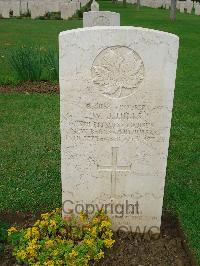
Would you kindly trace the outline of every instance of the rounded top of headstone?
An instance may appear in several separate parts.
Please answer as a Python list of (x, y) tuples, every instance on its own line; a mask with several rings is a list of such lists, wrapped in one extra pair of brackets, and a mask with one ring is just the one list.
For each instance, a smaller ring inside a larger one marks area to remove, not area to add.
[(74, 33), (78, 34), (78, 32), (82, 32), (103, 31), (113, 31), (117, 33), (117, 32), (121, 31), (127, 32), (131, 31), (135, 31), (135, 35), (136, 34), (140, 32), (145, 35), (146, 34), (153, 34), (161, 37), (165, 37), (171, 39), (171, 40), (173, 39), (178, 41), (179, 39), (179, 37), (177, 35), (170, 33), (152, 29), (140, 27), (126, 26), (96, 26), (92, 27), (89, 27), (74, 29), (61, 32), (60, 32), (59, 36), (62, 37), (66, 35), (74, 34)]

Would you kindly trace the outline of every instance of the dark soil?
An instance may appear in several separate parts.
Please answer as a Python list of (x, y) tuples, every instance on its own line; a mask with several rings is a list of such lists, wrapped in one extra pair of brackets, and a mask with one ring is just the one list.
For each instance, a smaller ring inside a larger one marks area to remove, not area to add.
[[(98, 262), (91, 263), (91, 266), (163, 266), (192, 266), (197, 265), (187, 245), (184, 234), (180, 228), (178, 220), (170, 215), (168, 212), (165, 212), (162, 219), (161, 235), (148, 235), (150, 234), (143, 235), (121, 232), (115, 233), (115, 237), (116, 243), (112, 249), (106, 250), (105, 254), (105, 258)], [(25, 227), (30, 225), (38, 218), (39, 214), (34, 215), (21, 213), (11, 214), (5, 213), (0, 215), (0, 219), (6, 222), (10, 225), (16, 224)], [(13, 257), (12, 258), (10, 247), (6, 246), (4, 253), (0, 257), (0, 266), (18, 265)]]
[(94, 266), (117, 266), (161, 266), (192, 266), (197, 265), (192, 254), (187, 245), (185, 237), (180, 227), (178, 220), (167, 212), (165, 212), (162, 219), (161, 235), (148, 235), (150, 234), (142, 235), (143, 234), (138, 235), (122, 232), (118, 233), (117, 232), (115, 236), (116, 242), (114, 246), (111, 251), (106, 250), (104, 260), (97, 263), (91, 264)]
[(13, 86), (5, 85), (7, 86), (1, 86), (0, 84), (0, 93), (10, 93), (14, 92), (31, 93), (33, 92), (38, 93), (59, 93), (59, 86), (60, 85), (56, 84), (55, 85), (49, 82), (26, 82), (24, 83), (19, 85)]

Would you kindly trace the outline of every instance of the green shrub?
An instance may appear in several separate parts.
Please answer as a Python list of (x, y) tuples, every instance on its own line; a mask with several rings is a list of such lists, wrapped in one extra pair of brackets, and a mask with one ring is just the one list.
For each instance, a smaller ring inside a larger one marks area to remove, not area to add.
[(34, 46), (22, 46), (15, 49), (11, 50), (8, 60), (18, 80), (23, 81), (29, 81), (27, 80), (34, 81), (38, 81), (42, 78), (41, 77), (43, 66), (43, 52), (41, 48)]
[(89, 218), (87, 214), (82, 213), (78, 216), (72, 214), (68, 215), (63, 219), (60, 210), (55, 210), (55, 211), (41, 215), (41, 220), (39, 220), (31, 227), (26, 229), (18, 230), (12, 226), (8, 231), (8, 237), (9, 241), (13, 247), (13, 254), (19, 263), (24, 263), (27, 265), (41, 266), (45, 265), (54, 266), (59, 266), (63, 265), (70, 266), (88, 266), (91, 260), (98, 260), (104, 257), (104, 248), (111, 248), (115, 242), (112, 238), (113, 234), (110, 228), (111, 224), (109, 219), (106, 214), (102, 211), (97, 212), (94, 216)]
[(47, 80), (58, 81), (58, 64), (59, 66), (58, 59), (58, 53), (53, 50), (40, 47), (36, 46), (22, 46), (11, 50), (8, 57), (8, 61), (11, 66), (11, 68), (14, 72), (14, 74), (18, 81), (22, 82), (27, 81), (36, 81)]
[(48, 75), (48, 79), (52, 81), (58, 81), (59, 77), (59, 59), (58, 52), (57, 52), (54, 50), (48, 49), (45, 55), (44, 59)]

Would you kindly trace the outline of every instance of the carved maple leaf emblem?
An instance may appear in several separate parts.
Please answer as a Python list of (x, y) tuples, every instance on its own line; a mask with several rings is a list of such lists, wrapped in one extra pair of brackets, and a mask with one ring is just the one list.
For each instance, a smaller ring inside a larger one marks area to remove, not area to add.
[(133, 93), (142, 81), (144, 77), (144, 66), (142, 61), (138, 54), (134, 52), (134, 51), (127, 47), (122, 47), (111, 47), (106, 49), (97, 56), (93, 65), (92, 70), (93, 81), (95, 85), (97, 85), (102, 93), (107, 96), (114, 98), (118, 98), (125, 97)]

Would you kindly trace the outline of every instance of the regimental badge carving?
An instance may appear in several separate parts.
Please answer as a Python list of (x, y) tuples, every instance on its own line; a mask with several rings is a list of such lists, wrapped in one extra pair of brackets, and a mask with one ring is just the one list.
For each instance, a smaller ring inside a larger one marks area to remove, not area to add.
[(91, 70), (94, 84), (98, 87), (99, 91), (104, 95), (108, 97), (115, 98), (121, 98), (126, 97), (134, 93), (138, 88), (140, 84), (144, 78), (144, 65), (142, 60), (138, 54), (133, 50), (127, 47), (123, 46), (114, 46), (104, 49), (95, 59)]
[(109, 26), (110, 25), (110, 21), (109, 18), (108, 18), (104, 16), (99, 16), (95, 18), (94, 18), (93, 22), (93, 26)]

